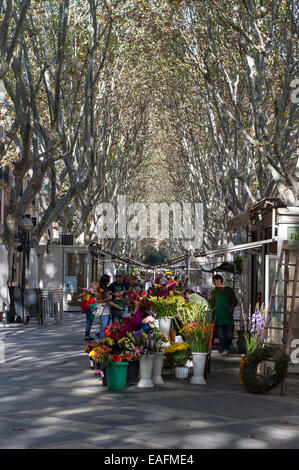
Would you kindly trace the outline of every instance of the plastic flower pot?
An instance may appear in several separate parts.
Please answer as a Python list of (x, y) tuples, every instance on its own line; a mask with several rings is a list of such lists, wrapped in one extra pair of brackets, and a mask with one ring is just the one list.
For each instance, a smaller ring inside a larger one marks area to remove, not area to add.
[(127, 383), (128, 385), (132, 385), (137, 384), (138, 380), (139, 368), (139, 361), (131, 361), (128, 363), (127, 376)]
[(183, 380), (188, 378), (188, 367), (186, 366), (179, 366), (175, 367), (175, 377), (179, 379)]
[(107, 369), (107, 376), (108, 390), (113, 391), (121, 391), (125, 390), (126, 386), (127, 378), (127, 372), (128, 362), (116, 362), (108, 365), (106, 369)]
[(150, 387), (154, 387), (154, 385), (152, 381), (152, 373), (153, 367), (154, 355), (142, 355), (140, 358), (140, 379), (137, 385), (139, 387), (143, 388)]
[(162, 376), (161, 376), (163, 364), (164, 354), (164, 352), (155, 352), (154, 357), (153, 369), (152, 376), (152, 380), (155, 385), (163, 384), (164, 382)]
[(206, 384), (205, 377), (204, 379), (204, 374), (206, 359), (208, 353), (207, 352), (203, 353), (200, 353), (192, 352), (193, 368), (193, 375), (190, 382), (192, 384)]

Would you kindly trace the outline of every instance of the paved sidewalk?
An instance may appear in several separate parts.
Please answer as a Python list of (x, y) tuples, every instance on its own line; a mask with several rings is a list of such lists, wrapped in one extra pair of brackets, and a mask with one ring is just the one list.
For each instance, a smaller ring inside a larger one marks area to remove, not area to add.
[(123, 393), (108, 391), (90, 368), (88, 357), (84, 350), (84, 317), (79, 313), (65, 313), (63, 325), (57, 325), (5, 327), (0, 329), (0, 339), (5, 343), (5, 362), (0, 365), (0, 449), (27, 448), (45, 448), (162, 449), (299, 449), (299, 379), (296, 375), (287, 379), (286, 395), (281, 396), (277, 388), (267, 395), (256, 395), (247, 393), (243, 386), (239, 385), (238, 374), (238, 356), (222, 357), (214, 353), (211, 363), (211, 374), (206, 385), (192, 385), (187, 381), (176, 380), (170, 369), (164, 369), (165, 384), (151, 389), (140, 389), (132, 385)]

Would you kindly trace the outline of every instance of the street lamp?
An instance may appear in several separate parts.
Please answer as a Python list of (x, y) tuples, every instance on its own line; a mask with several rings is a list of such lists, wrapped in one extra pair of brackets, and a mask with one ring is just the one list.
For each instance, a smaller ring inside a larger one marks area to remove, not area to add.
[(22, 267), (21, 290), (21, 302), (22, 320), (24, 324), (25, 322), (25, 314), (24, 301), (25, 283), (26, 263), (26, 259), (28, 251), (29, 239), (29, 233), (32, 231), (33, 227), (32, 219), (24, 217), (19, 223), (19, 227), (22, 233), (22, 253), (23, 251), (22, 260)]

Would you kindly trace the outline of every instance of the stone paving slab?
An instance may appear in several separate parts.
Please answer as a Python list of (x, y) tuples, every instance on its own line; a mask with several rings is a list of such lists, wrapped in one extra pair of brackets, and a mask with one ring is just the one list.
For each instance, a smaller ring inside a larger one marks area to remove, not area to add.
[(109, 392), (90, 368), (88, 357), (84, 351), (84, 317), (79, 313), (67, 313), (63, 325), (24, 326), (0, 328), (0, 338), (5, 342), (5, 362), (0, 365), (0, 448), (49, 449), (257, 449), (299, 449), (299, 378), (293, 374), (287, 379), (286, 395), (282, 396), (278, 388), (266, 395), (249, 394), (239, 383), (238, 372), (238, 355), (223, 357), (213, 353), (211, 364), (211, 372), (206, 385), (190, 385), (189, 380), (181, 381), (175, 378), (171, 369), (163, 369), (164, 384), (150, 389), (140, 389), (136, 386), (130, 386), (123, 392)]

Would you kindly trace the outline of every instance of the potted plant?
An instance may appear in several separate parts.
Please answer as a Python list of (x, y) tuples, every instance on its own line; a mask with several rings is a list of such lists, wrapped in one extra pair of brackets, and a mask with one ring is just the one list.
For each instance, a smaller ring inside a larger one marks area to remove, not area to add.
[(163, 384), (164, 382), (162, 377), (162, 373), (164, 354), (164, 345), (168, 342), (168, 338), (164, 335), (156, 328), (152, 328), (150, 332), (153, 344), (154, 354), (154, 359), (152, 375), (152, 380), (155, 385)]
[(190, 383), (193, 384), (205, 384), (206, 382), (204, 376), (205, 365), (208, 352), (212, 339), (214, 324), (209, 322), (206, 315), (202, 315), (197, 321), (184, 324), (180, 332), (192, 351), (193, 369), (193, 376)]
[(191, 351), (189, 346), (186, 342), (177, 343), (166, 347), (165, 354), (167, 358), (168, 362), (171, 366), (175, 367), (175, 374), (176, 378), (184, 379), (188, 377), (188, 367), (186, 367), (186, 362), (190, 357)]
[[(260, 307), (258, 303), (248, 325), (248, 329), (245, 335), (246, 347), (246, 355), (242, 364), (240, 360), (240, 380), (245, 386), (248, 392), (255, 393), (265, 393), (275, 388), (278, 384), (282, 384), (286, 377), (290, 358), (283, 348), (276, 346), (263, 344), (263, 336), (266, 312), (263, 303)], [(270, 369), (271, 373), (267, 375), (261, 373), (257, 375), (258, 368), (263, 363)]]
[(133, 355), (127, 352), (122, 352), (119, 354), (114, 352), (112, 346), (113, 345), (109, 346), (104, 342), (98, 346), (93, 354), (93, 360), (99, 362), (102, 366), (106, 367), (107, 373), (107, 381), (109, 390), (123, 391), (126, 387), (127, 373), (128, 361), (131, 361), (133, 359)]
[(133, 354), (134, 356), (139, 358), (140, 364), (140, 379), (137, 385), (139, 387), (153, 387), (154, 385), (152, 381), (152, 372), (153, 368), (155, 347), (151, 336), (150, 331), (147, 335), (142, 329), (135, 331), (127, 333), (124, 341), (127, 351)]
[(209, 307), (204, 303), (199, 303), (190, 301), (183, 304), (178, 307), (177, 313), (174, 317), (174, 320), (179, 331), (181, 329), (182, 325), (188, 323), (193, 322), (202, 321), (203, 319), (208, 320), (209, 316)]
[[(121, 349), (132, 354), (132, 358), (129, 362), (128, 360), (127, 379), (127, 383), (128, 385), (132, 385), (137, 384), (138, 380), (139, 372), (139, 363), (140, 355), (135, 353), (137, 352), (133, 352), (128, 351), (128, 349), (130, 341), (128, 337), (128, 335), (126, 335), (118, 341), (118, 343)], [(133, 350), (133, 346), (131, 349)]]
[(161, 333), (168, 337), (171, 325), (171, 322), (175, 315), (176, 315), (179, 308), (181, 306), (185, 303), (183, 296), (174, 295), (173, 290), (164, 296), (156, 297), (150, 295), (149, 299), (152, 303), (156, 314), (156, 318), (159, 319), (159, 329)]

